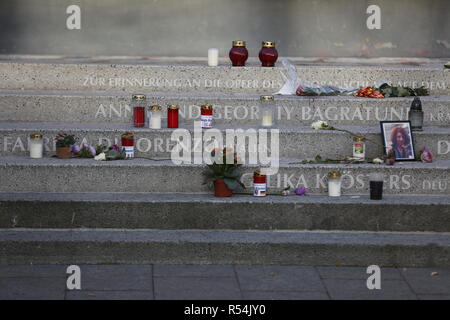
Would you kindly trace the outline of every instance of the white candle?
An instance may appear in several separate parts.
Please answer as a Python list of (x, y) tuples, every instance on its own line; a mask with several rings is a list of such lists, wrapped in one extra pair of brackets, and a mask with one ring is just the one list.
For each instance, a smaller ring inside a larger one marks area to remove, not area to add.
[(209, 50), (208, 48), (208, 65), (211, 66), (218, 66), (218, 63), (219, 53), (218, 49), (214, 48), (210, 48)]
[(31, 136), (29, 148), (30, 150), (30, 157), (33, 158), (42, 158), (43, 156), (43, 142), (42, 135), (38, 134), (35, 134), (31, 135)]
[(332, 197), (337, 197), (341, 196), (341, 183), (340, 179), (330, 179), (328, 186), (329, 190), (329, 196)]
[(263, 113), (262, 122), (262, 126), (265, 127), (271, 127), (273, 125), (272, 114), (273, 113), (265, 113), (264, 115)]
[(328, 193), (330, 197), (340, 197), (341, 195), (341, 174), (338, 172), (330, 172), (328, 175)]
[(161, 129), (161, 107), (156, 105), (151, 107), (151, 112), (149, 113), (150, 119), (149, 124), (149, 128), (154, 129)]

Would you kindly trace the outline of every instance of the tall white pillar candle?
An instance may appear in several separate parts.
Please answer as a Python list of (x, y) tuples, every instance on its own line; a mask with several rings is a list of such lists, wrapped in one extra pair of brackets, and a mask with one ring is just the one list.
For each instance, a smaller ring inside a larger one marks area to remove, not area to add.
[(218, 49), (214, 48), (210, 48), (209, 50), (208, 48), (208, 66), (218, 66), (218, 63), (219, 53)]

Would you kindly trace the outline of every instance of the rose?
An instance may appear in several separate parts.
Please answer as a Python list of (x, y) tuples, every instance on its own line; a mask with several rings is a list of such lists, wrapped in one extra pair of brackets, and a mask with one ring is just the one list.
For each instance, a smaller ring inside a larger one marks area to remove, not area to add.
[(375, 158), (371, 161), (375, 164), (382, 164), (384, 161), (382, 159), (378, 158)]

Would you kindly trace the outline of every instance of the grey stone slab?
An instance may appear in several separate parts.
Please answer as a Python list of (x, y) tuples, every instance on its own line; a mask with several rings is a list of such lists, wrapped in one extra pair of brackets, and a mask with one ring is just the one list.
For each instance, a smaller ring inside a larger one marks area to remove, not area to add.
[[(322, 279), (366, 279), (371, 275), (366, 273), (367, 268), (355, 267), (316, 267)], [(397, 268), (381, 268), (381, 280), (403, 280), (402, 276)]]
[(233, 267), (230, 265), (161, 265), (157, 264), (153, 266), (154, 270), (154, 277), (212, 277), (216, 278), (221, 277), (233, 277), (235, 276)]
[[(78, 144), (87, 143), (95, 145), (104, 144), (110, 146), (114, 144), (120, 144), (122, 133), (129, 131), (135, 133), (135, 157), (151, 157), (170, 158), (172, 150), (176, 144), (171, 138), (174, 131), (166, 128), (155, 130), (147, 128), (135, 128), (128, 124), (70, 124), (48, 123), (5, 122), (0, 124), (0, 136), (4, 136), (0, 141), (0, 155), (9, 156), (13, 155), (22, 156), (29, 156), (29, 135), (37, 132), (42, 133), (44, 137), (46, 156), (51, 156), (55, 154), (56, 147), (54, 143), (54, 138), (60, 130), (68, 131), (77, 136)], [(324, 158), (337, 159), (343, 159), (352, 155), (353, 140), (350, 134), (327, 130), (315, 130), (309, 126), (279, 126), (275, 127), (279, 132), (277, 145), (280, 158), (313, 158), (318, 155)], [(423, 131), (414, 133), (414, 141), (417, 153), (424, 145), (429, 149), (437, 160), (450, 160), (450, 129), (442, 127), (425, 127)], [(368, 140), (366, 144), (366, 155), (367, 159), (383, 156), (383, 150), (380, 130), (379, 126), (368, 127), (358, 126), (345, 126), (344, 129), (363, 134)], [(255, 130), (259, 127), (252, 125), (227, 125), (221, 124), (214, 126), (222, 132), (222, 143), (225, 143), (227, 129)], [(256, 148), (246, 139), (245, 146), (245, 156), (240, 157), (247, 160), (250, 154), (256, 152)], [(195, 137), (192, 124), (184, 124), (179, 127), (189, 130), (192, 146)], [(269, 132), (267, 148), (273, 151), (271, 134)]]
[(419, 294), (417, 295), (420, 301), (421, 300), (450, 300), (450, 295), (442, 295), (436, 294), (432, 295), (432, 294), (427, 295)]
[[(132, 123), (131, 95), (123, 92), (85, 92), (65, 91), (5, 90), (0, 90), (0, 117), (3, 121), (26, 122), (85, 123), (95, 123), (99, 124), (112, 123)], [(278, 124), (287, 125), (304, 125), (309, 126), (313, 121), (322, 120), (332, 123), (336, 126), (349, 125), (367, 125), (378, 126), (380, 121), (396, 121), (406, 119), (411, 102), (411, 97), (399, 98), (372, 99), (343, 96), (304, 97), (294, 96), (275, 96), (276, 110), (275, 117)], [(260, 121), (259, 95), (255, 94), (179, 93), (146, 92), (148, 104), (158, 104), (164, 108), (169, 104), (178, 104), (180, 108), (180, 122), (192, 123), (200, 115), (200, 105), (206, 102), (214, 106), (214, 124), (243, 125), (258, 125)], [(423, 96), (422, 100), (424, 113), (424, 125), (445, 126), (450, 118), (450, 96)], [(39, 112), (34, 111), (39, 107)]]
[(324, 287), (316, 270), (311, 267), (281, 266), (235, 266), (241, 289), (244, 291), (320, 291), (324, 292)]
[(217, 198), (210, 194), (185, 194), (97, 193), (44, 193), (0, 193), (0, 228), (111, 228), (186, 229), (281, 230), (343, 230), (384, 231), (424, 231), (449, 232), (450, 197), (427, 195), (385, 195), (382, 201), (371, 201), (368, 196), (344, 196), (338, 199), (320, 195), (282, 197), (278, 196), (270, 196), (256, 200), (252, 195), (236, 195), (230, 198)]
[(66, 272), (68, 266), (53, 265), (0, 265), (0, 278), (9, 278), (13, 277), (22, 278), (67, 278), (68, 274)]
[(155, 287), (155, 300), (215, 300), (240, 300), (242, 297), (236, 278), (217, 277), (217, 278), (210, 277), (206, 278), (196, 277), (154, 277)]
[(402, 268), (401, 271), (404, 276), (406, 280), (410, 285), (415, 293), (427, 295), (428, 294), (435, 294), (450, 295), (450, 269), (436, 268)]
[[(131, 92), (142, 91), (188, 92), (253, 93), (273, 93), (279, 90), (284, 83), (282, 68), (277, 66), (273, 68), (262, 68), (256, 64), (244, 67), (234, 68), (228, 64), (212, 68), (198, 63), (171, 64), (170, 59), (161, 64), (149, 62), (137, 64), (133, 61), (128, 62), (124, 60), (116, 64), (106, 61), (81, 61), (64, 63), (64, 59), (49, 61), (42, 61), (38, 58), (32, 61), (8, 60), (2, 60), (0, 70), (3, 75), (0, 85), (1, 88), (11, 90), (54, 90), (115, 91)], [(393, 66), (379, 65), (375, 66), (303, 65), (297, 66), (298, 73), (302, 76), (302, 81), (330, 84), (340, 87), (348, 87), (375, 85), (382, 79), (393, 84), (406, 84), (417, 87), (423, 84), (429, 85), (432, 93), (447, 93), (449, 86), (446, 71), (441, 64), (424, 66)]]
[(33, 278), (22, 277), (18, 278), (0, 278), (0, 300), (63, 300), (66, 287), (66, 280), (58, 278)]
[(320, 291), (243, 291), (243, 299), (254, 300), (330, 300), (326, 292)]
[(153, 295), (152, 291), (138, 291), (134, 290), (118, 291), (108, 291), (86, 290), (72, 290), (66, 292), (65, 300), (153, 300)]
[(153, 286), (152, 277), (152, 265), (80, 265), (81, 275), (81, 290), (94, 290), (104, 291), (106, 290), (113, 291), (138, 290), (143, 291), (152, 291)]
[(376, 289), (370, 290), (367, 288), (366, 279), (357, 280), (339, 279), (324, 279), (323, 281), (330, 296), (334, 300), (412, 300), (416, 300), (417, 296), (411, 290), (406, 282), (401, 280), (381, 280), (381, 289)]
[[(133, 192), (188, 193), (211, 192), (211, 188), (203, 184), (204, 165), (188, 164), (177, 165), (169, 161), (155, 161), (144, 159), (109, 161), (96, 161), (92, 159), (60, 159), (50, 158), (36, 159), (10, 156), (12, 157), (0, 157), (0, 173), (2, 177), (0, 192), (124, 192)], [(369, 164), (298, 164), (299, 159), (281, 158), (278, 173), (270, 177), (268, 184), (269, 191), (277, 193), (286, 186), (293, 188), (307, 187), (309, 194), (323, 194), (327, 192), (326, 179), (328, 172), (332, 170), (342, 171), (342, 195), (368, 194), (370, 173), (382, 172), (385, 176), (384, 194), (422, 194), (441, 195), (450, 194), (449, 160), (438, 160), (428, 164), (416, 162), (398, 163), (392, 166)], [(246, 164), (242, 170), (242, 181), (251, 191), (253, 171), (260, 165)], [(121, 174), (121, 183), (117, 184), (116, 177), (119, 169)], [(39, 184), (35, 181), (46, 181), (46, 184)]]

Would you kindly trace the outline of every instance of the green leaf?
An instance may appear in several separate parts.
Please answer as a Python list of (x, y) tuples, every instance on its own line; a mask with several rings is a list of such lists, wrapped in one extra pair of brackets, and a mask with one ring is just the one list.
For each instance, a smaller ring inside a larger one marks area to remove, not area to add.
[(239, 184), (235, 179), (225, 178), (224, 177), (224, 181), (228, 188), (232, 190), (234, 190), (238, 188)]

